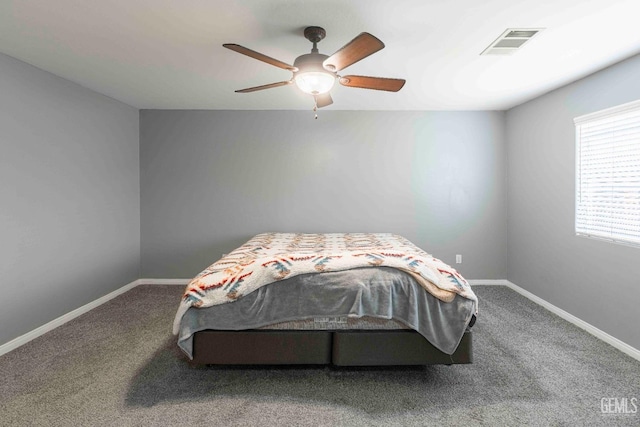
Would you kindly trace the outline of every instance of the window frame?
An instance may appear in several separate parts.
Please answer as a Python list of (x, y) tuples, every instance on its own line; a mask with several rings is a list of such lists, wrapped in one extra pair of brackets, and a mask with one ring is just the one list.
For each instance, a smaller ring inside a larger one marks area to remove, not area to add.
[[(585, 223), (587, 220), (582, 218), (584, 215), (579, 212), (586, 205), (580, 200), (584, 193), (582, 182), (582, 174), (583, 170), (582, 165), (583, 159), (582, 155), (583, 139), (581, 134), (582, 126), (596, 123), (601, 123), (606, 120), (617, 117), (621, 117), (628, 114), (637, 113), (637, 117), (633, 117), (633, 126), (637, 124), (640, 128), (640, 100), (624, 104), (574, 118), (575, 134), (575, 168), (574, 219), (574, 231), (576, 236), (589, 238), (632, 247), (640, 248), (640, 229), (632, 231), (634, 234), (632, 238), (628, 239), (623, 238), (611, 231), (609, 233), (585, 230)], [(634, 158), (633, 166), (635, 167), (634, 176), (640, 177), (640, 158), (636, 164)], [(640, 216), (640, 205), (634, 209)], [(633, 148), (630, 150), (635, 150), (635, 142), (630, 143)], [(637, 142), (640, 150), (640, 138)], [(635, 133), (632, 140), (635, 141)], [(594, 219), (594, 214), (590, 217)], [(595, 218), (594, 222), (599, 221)], [(604, 224), (603, 220), (600, 224)], [(640, 183), (638, 187), (640, 190)]]

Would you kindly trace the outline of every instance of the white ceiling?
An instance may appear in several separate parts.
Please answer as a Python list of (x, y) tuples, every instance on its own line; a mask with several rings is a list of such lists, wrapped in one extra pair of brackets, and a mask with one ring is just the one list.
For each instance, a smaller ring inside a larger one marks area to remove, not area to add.
[[(292, 85), (246, 94), (235, 94), (234, 90), (290, 79), (291, 73), (223, 48), (222, 43), (237, 43), (288, 63), (310, 50), (312, 44), (303, 37), (303, 28), (314, 25), (325, 27), (328, 36), (319, 44), (320, 53), (331, 54), (363, 31), (369, 32), (384, 41), (386, 48), (348, 68), (340, 73), (405, 78), (408, 82), (400, 92), (393, 93), (336, 86), (332, 92), (334, 103), (326, 109), (351, 110), (500, 110), (509, 108), (640, 52), (640, 33), (638, 23), (640, 0), (189, 0), (0, 0), (0, 48), (1, 52), (133, 106), (148, 109), (215, 109), (284, 110), (311, 109), (313, 101)], [(546, 28), (512, 56), (482, 56), (478, 55), (507, 28)]]

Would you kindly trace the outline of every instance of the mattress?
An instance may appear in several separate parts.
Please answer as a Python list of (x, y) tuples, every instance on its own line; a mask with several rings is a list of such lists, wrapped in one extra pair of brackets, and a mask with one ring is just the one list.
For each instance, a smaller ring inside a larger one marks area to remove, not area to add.
[(292, 330), (309, 331), (318, 330), (325, 331), (348, 330), (411, 330), (408, 326), (394, 319), (384, 319), (367, 316), (360, 317), (360, 318), (344, 316), (336, 316), (334, 317), (320, 317), (287, 321), (275, 323), (258, 328), (260, 330)]

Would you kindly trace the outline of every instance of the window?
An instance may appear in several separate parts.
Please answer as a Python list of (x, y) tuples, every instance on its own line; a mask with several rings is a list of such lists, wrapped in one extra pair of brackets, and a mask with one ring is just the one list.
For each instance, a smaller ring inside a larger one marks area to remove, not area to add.
[(603, 239), (614, 242), (640, 247), (640, 100), (631, 103), (579, 117), (574, 120), (576, 128), (576, 196), (575, 229), (577, 235)]

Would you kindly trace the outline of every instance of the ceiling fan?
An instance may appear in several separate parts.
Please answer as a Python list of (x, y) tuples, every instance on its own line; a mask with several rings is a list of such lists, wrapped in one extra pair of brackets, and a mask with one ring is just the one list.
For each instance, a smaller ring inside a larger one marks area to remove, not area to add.
[(343, 86), (396, 92), (400, 90), (405, 83), (405, 79), (385, 78), (353, 75), (339, 76), (338, 72), (351, 65), (384, 48), (384, 44), (373, 35), (363, 32), (330, 56), (319, 53), (317, 45), (327, 35), (323, 27), (311, 26), (304, 29), (304, 35), (313, 45), (311, 53), (298, 56), (292, 65), (283, 62), (237, 44), (223, 44), (224, 47), (277, 67), (291, 71), (294, 76), (289, 80), (248, 88), (234, 91), (238, 93), (246, 93), (288, 85), (295, 83), (302, 91), (313, 96), (315, 101), (314, 109), (324, 107), (333, 103), (330, 93), (337, 79)]

